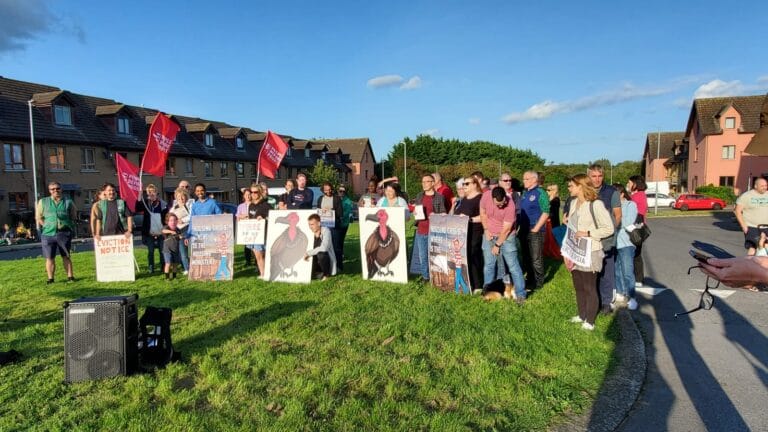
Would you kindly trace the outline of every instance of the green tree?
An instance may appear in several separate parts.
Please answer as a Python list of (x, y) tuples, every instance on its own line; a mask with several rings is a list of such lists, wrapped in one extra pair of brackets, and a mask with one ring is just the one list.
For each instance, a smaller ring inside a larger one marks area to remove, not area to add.
[(338, 186), (339, 182), (337, 170), (331, 165), (325, 164), (324, 161), (319, 159), (308, 173), (310, 184), (320, 186), (324, 183), (327, 182), (331, 183), (335, 190)]

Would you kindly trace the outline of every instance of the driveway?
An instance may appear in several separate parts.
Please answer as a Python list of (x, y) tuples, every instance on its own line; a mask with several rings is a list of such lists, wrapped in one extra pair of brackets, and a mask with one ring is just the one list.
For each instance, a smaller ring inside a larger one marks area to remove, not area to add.
[(695, 269), (687, 276), (687, 268), (696, 264), (688, 253), (693, 243), (698, 242), (702, 249), (714, 251), (718, 248), (735, 255), (743, 254), (743, 237), (730, 212), (721, 212), (711, 216), (650, 219), (653, 232), (643, 251), (646, 267), (645, 285), (657, 290), (644, 289), (645, 293), (638, 296), (640, 306), (633, 316), (645, 338), (648, 369), (643, 389), (638, 400), (618, 430), (625, 431), (667, 430), (672, 431), (725, 431), (768, 430), (768, 300), (768, 293), (756, 293), (723, 287), (713, 291), (717, 296), (713, 310), (699, 312), (675, 318), (675, 314), (697, 306), (700, 293), (693, 290), (704, 288), (706, 277)]

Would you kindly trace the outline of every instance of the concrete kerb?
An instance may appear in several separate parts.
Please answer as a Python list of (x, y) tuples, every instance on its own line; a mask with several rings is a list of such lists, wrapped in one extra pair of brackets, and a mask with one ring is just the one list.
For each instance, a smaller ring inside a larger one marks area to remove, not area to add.
[(621, 337), (615, 348), (618, 362), (610, 374), (606, 376), (599, 393), (592, 408), (584, 414), (568, 419), (562, 424), (556, 426), (552, 429), (559, 432), (586, 431), (614, 431), (626, 417), (639, 395), (646, 375), (647, 363), (644, 342), (639, 330), (629, 311), (621, 308), (617, 313), (616, 319), (619, 327)]

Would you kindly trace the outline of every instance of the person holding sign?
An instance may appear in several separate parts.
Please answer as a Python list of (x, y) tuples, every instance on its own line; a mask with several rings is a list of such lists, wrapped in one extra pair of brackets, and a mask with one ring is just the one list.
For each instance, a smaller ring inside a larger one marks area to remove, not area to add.
[[(591, 185), (589, 177), (584, 174), (577, 174), (568, 181), (568, 189), (571, 197), (575, 198), (571, 203), (568, 216), (567, 230), (571, 232), (566, 234), (566, 238), (573, 236), (578, 242), (576, 249), (581, 249), (582, 254), (590, 254), (589, 267), (578, 264), (564, 255), (565, 264), (571, 273), (577, 302), (578, 314), (572, 318), (571, 322), (582, 324), (582, 328), (586, 330), (593, 330), (599, 304), (596, 287), (597, 275), (602, 270), (604, 253), (602, 249), (601, 239), (613, 235), (614, 227), (611, 215), (598, 197), (597, 190)], [(589, 239), (589, 241), (579, 241), (582, 239)]]
[(429, 234), (429, 216), (433, 213), (447, 213), (444, 196), (435, 191), (434, 186), (435, 181), (433, 175), (427, 174), (422, 177), (422, 191), (416, 197), (414, 201), (415, 207), (414, 213), (417, 229), (414, 240), (410, 270), (411, 274), (420, 274), (423, 281), (429, 281), (430, 276), (429, 269), (429, 246), (428, 242)]
[(156, 186), (151, 183), (145, 187), (146, 198), (138, 201), (135, 208), (137, 212), (143, 214), (143, 221), (141, 229), (142, 233), (142, 242), (147, 248), (147, 255), (148, 269), (149, 273), (154, 273), (155, 268), (154, 264), (155, 250), (159, 251), (159, 261), (160, 268), (164, 268), (164, 259), (162, 254), (163, 236), (162, 232), (163, 226), (163, 222), (168, 210), (166, 202), (159, 198)]
[[(188, 193), (189, 186), (187, 182), (186, 187), (179, 186), (175, 191), (175, 199), (173, 204), (169, 211), (177, 216), (179, 228), (185, 236), (189, 225), (190, 215), (190, 203)], [(183, 270), (183, 274), (187, 276), (189, 269), (189, 260), (188, 241), (179, 241), (179, 254)]]
[(336, 274), (336, 259), (332, 243), (332, 236), (331, 232), (328, 228), (321, 225), (320, 218), (317, 214), (311, 214), (308, 218), (309, 228), (313, 234), (314, 248), (309, 251), (305, 254), (304, 259), (306, 261), (312, 258), (312, 272), (313, 278), (320, 278), (323, 280), (327, 280), (329, 276)]
[(334, 194), (332, 183), (326, 182), (322, 186), (322, 196), (318, 198), (316, 206), (321, 217), (321, 223), (330, 230), (331, 233), (335, 256), (339, 259), (338, 268), (341, 269), (342, 245), (343, 240), (340, 235), (341, 219), (343, 215), (343, 211), (340, 197)]
[(176, 279), (176, 265), (181, 262), (180, 255), (180, 244), (184, 234), (178, 224), (179, 220), (175, 213), (169, 212), (166, 216), (166, 225), (163, 227), (162, 232), (164, 239), (162, 248), (162, 252), (164, 259), (164, 272), (166, 280)]
[(114, 184), (110, 183), (105, 183), (103, 189), (104, 199), (100, 200), (94, 213), (95, 225), (94, 239), (100, 241), (102, 236), (124, 234), (126, 238), (131, 238), (133, 229), (133, 214), (128, 207), (124, 200), (116, 198), (116, 188)]
[[(264, 199), (264, 194), (262, 188), (257, 184), (251, 186), (250, 194), (251, 201), (248, 207), (247, 219), (267, 219), (271, 207), (268, 202)], [(251, 250), (254, 256), (260, 276), (265, 274), (265, 245), (263, 244), (255, 244), (247, 245), (246, 248)]]
[(410, 213), (407, 202), (401, 195), (399, 183), (395, 182), (389, 182), (384, 187), (384, 196), (377, 202), (377, 207), (405, 207), (405, 220), (410, 219)]
[(358, 207), (376, 207), (377, 203), (381, 196), (377, 192), (377, 181), (373, 178), (369, 180), (367, 187), (367, 192), (361, 196), (358, 202)]
[[(246, 219), (248, 218), (248, 208), (251, 202), (251, 190), (248, 188), (241, 188), (242, 197), (242, 201), (237, 207), (235, 216), (237, 220)], [(247, 246), (244, 250), (244, 256), (246, 267), (249, 267), (251, 264), (251, 252)], [(258, 183), (255, 185), (258, 186)]]

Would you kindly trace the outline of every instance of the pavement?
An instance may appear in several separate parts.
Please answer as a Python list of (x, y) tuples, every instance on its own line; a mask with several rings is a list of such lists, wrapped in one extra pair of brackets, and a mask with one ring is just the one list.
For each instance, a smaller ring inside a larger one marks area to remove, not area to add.
[[(41, 242), (31, 242), (11, 245), (4, 245), (0, 246), (0, 261), (42, 256)], [(72, 240), (72, 252), (93, 251), (93, 238), (77, 238)], [(140, 235), (134, 235), (134, 247), (142, 246)]]

